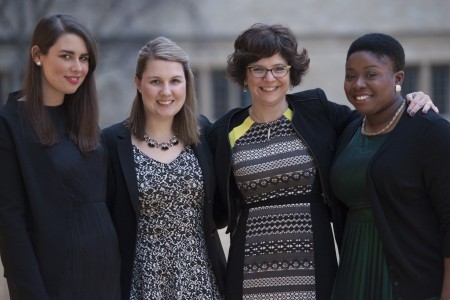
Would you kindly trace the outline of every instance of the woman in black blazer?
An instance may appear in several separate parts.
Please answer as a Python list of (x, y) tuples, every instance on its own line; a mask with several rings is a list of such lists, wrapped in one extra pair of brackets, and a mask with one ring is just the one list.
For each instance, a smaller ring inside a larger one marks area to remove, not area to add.
[(32, 38), (23, 91), (10, 94), (7, 104), (0, 109), (0, 250), (11, 299), (120, 299), (119, 271), (120, 265), (117, 238), (106, 204), (106, 187), (107, 157), (99, 142), (98, 112), (93, 73), (96, 67), (97, 57), (95, 42), (87, 29), (70, 15), (54, 15), (42, 19), (37, 25)]
[(142, 48), (138, 55), (135, 78), (137, 90), (130, 116), (127, 120), (103, 130), (104, 141), (109, 152), (110, 162), (108, 182), (108, 199), (114, 224), (118, 233), (122, 264), (122, 299), (220, 299), (220, 291), (223, 286), (222, 280), (225, 269), (225, 258), (212, 215), (212, 206), (215, 190), (215, 179), (212, 156), (204, 135), (210, 124), (204, 115), (199, 118), (196, 113), (196, 101), (193, 76), (186, 54), (173, 41), (160, 37), (151, 41)]

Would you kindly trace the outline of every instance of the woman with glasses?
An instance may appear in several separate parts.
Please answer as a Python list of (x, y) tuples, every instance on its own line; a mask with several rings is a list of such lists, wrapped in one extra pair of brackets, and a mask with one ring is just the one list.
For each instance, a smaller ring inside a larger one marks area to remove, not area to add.
[[(274, 25), (255, 24), (236, 39), (234, 53), (228, 58), (228, 71), (231, 78), (251, 94), (252, 102), (249, 107), (233, 109), (213, 124), (209, 131), (209, 141), (215, 156), (215, 165), (218, 183), (218, 198), (215, 204), (215, 217), (219, 227), (228, 226), (227, 231), (231, 235), (226, 282), (226, 299), (329, 299), (337, 266), (335, 247), (330, 221), (334, 223), (337, 242), (341, 239), (340, 220), (335, 217), (335, 202), (329, 192), (329, 168), (334, 152), (334, 146), (337, 137), (348, 123), (358, 117), (358, 113), (345, 106), (328, 101), (322, 89), (309, 90), (294, 94), (286, 95), (290, 88), (299, 85), (309, 65), (307, 50), (297, 51), (297, 42), (293, 33), (286, 27)], [(415, 102), (409, 106), (412, 115), (423, 106), (426, 112), (432, 105), (428, 97), (422, 93), (416, 93)]]

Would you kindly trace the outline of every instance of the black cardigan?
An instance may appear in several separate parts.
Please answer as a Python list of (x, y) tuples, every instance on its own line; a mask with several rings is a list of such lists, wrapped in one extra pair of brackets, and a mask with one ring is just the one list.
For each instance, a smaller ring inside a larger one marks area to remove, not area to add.
[[(419, 114), (412, 118), (404, 112), (399, 122), (369, 163), (367, 174), (367, 180), (370, 201), (373, 211), (377, 228), (380, 235), (388, 264), (395, 297), (399, 299), (423, 299), (440, 295), (442, 286), (444, 257), (450, 258), (450, 123), (431, 111), (427, 115)], [(339, 141), (337, 153), (340, 153), (362, 122), (360, 118), (347, 127)]]
[[(342, 235), (343, 219), (338, 219), (341, 215), (337, 210), (333, 196), (330, 192), (329, 175), (331, 163), (334, 156), (337, 138), (348, 123), (355, 119), (359, 114), (351, 110), (346, 106), (337, 104), (329, 101), (322, 89), (314, 89), (292, 94), (286, 96), (289, 106), (293, 111), (293, 126), (297, 133), (307, 144), (311, 152), (317, 167), (323, 195), (323, 201), (331, 208), (337, 241), (340, 243)], [(219, 197), (214, 206), (214, 215), (220, 227), (228, 226), (227, 232), (234, 233), (239, 215), (241, 199), (231, 169), (231, 148), (228, 135), (233, 128), (242, 123), (248, 115), (248, 107), (233, 109), (214, 123), (208, 133), (208, 139), (215, 157), (215, 164)]]
[[(110, 160), (108, 174), (108, 203), (118, 236), (121, 255), (121, 275), (122, 295), (123, 299), (129, 299), (135, 250), (138, 212), (138, 190), (132, 148), (130, 130), (121, 122), (103, 130), (103, 140), (108, 151)], [(209, 257), (211, 261), (213, 270), (221, 292), (224, 293), (224, 279), (226, 264), (226, 260), (212, 213), (212, 208), (215, 192), (216, 183), (212, 155), (209, 149), (204, 133), (210, 124), (206, 117), (201, 116), (199, 120), (201, 129), (201, 143), (193, 146), (194, 151), (203, 173), (206, 201), (204, 208), (204, 226), (206, 243)]]

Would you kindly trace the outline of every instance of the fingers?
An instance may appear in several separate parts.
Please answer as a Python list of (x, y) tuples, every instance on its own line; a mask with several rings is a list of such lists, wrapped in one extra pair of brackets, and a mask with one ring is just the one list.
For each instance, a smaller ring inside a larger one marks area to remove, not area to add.
[(439, 114), (439, 110), (438, 107), (433, 104), (432, 107), (431, 107), (436, 114)]
[(433, 105), (434, 104), (430, 101), (428, 101), (422, 108), (422, 113), (426, 114)]
[(420, 91), (419, 92), (411, 93), (406, 95), (406, 100), (408, 104), (407, 112), (410, 116), (414, 116), (419, 110), (426, 114), (429, 110), (430, 108), (437, 113), (439, 113), (438, 109), (433, 103), (429, 96)]
[(426, 114), (429, 110), (430, 108), (435, 112), (438, 114), (439, 113), (439, 109), (434, 105), (432, 101), (428, 101), (424, 107), (422, 109), (422, 113)]
[(406, 95), (406, 104), (407, 104), (409, 105), (415, 96), (416, 93), (410, 93)]

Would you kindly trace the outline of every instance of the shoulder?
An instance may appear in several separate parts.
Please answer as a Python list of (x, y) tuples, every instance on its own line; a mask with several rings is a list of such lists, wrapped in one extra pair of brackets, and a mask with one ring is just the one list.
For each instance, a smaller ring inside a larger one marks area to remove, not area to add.
[(319, 88), (317, 88), (286, 95), (287, 100), (293, 108), (300, 108), (303, 110), (318, 110), (322, 111), (324, 110), (329, 111), (331, 106), (332, 106), (336, 103), (329, 101), (324, 91)]
[(450, 135), (450, 122), (446, 119), (432, 111), (430, 111), (426, 114), (421, 114), (420, 112), (416, 119), (416, 117), (412, 117), (413, 121), (415, 118), (417, 123), (421, 124), (425, 123), (428, 130), (436, 133), (440, 135), (444, 134), (448, 136)]
[(404, 114), (404, 119), (408, 120), (411, 126), (416, 126), (420, 128), (426, 128), (429, 126), (434, 127), (438, 126), (439, 127), (446, 127), (450, 126), (450, 125), (449, 121), (444, 118), (440, 115), (435, 113), (435, 112), (430, 110), (427, 114), (422, 113), (418, 112), (415, 116), (412, 117), (405, 113)]
[(314, 88), (316, 89), (311, 89), (302, 91), (300, 92), (289, 94), (288, 95), (288, 96), (298, 100), (302, 100), (317, 99), (322, 97), (326, 97), (325, 92), (320, 88)]
[(218, 119), (211, 125), (210, 132), (220, 131), (224, 130), (227, 131), (229, 127), (234, 127), (234, 125), (242, 123), (248, 115), (248, 107), (238, 107), (240, 108), (235, 108), (229, 111), (223, 115), (223, 116)]
[(348, 114), (351, 111), (349, 107), (342, 104), (338, 104), (334, 102), (329, 100), (327, 96), (323, 90), (319, 88), (314, 88), (316, 89), (312, 89), (290, 94), (286, 96), (289, 103), (294, 107), (300, 107), (310, 109), (314, 108), (329, 111), (331, 112), (336, 111), (343, 111)]
[(10, 93), (7, 100), (6, 104), (3, 105), (0, 109), (0, 115), (5, 118), (9, 118), (16, 117), (17, 115), (19, 105), (19, 101), (21, 97), (21, 91), (15, 91), (17, 92)]
[(126, 120), (123, 121), (118, 123), (117, 123), (103, 129), (102, 130), (102, 134), (103, 138), (105, 138), (109, 140), (118, 138), (122, 137), (122, 138), (129, 134), (129, 131), (125, 124), (126, 124)]
[(407, 142), (415, 143), (417, 147), (422, 146), (422, 145), (428, 149), (435, 147), (441, 148), (444, 147), (450, 147), (450, 122), (439, 115), (431, 111), (426, 114), (418, 113), (412, 117), (405, 112), (397, 126), (399, 130), (396, 130), (396, 137)]
[(319, 88), (314, 88), (316, 89), (311, 89), (302, 91), (300, 92), (289, 94), (287, 96), (290, 101), (294, 102), (298, 101), (317, 100), (328, 100), (326, 95), (324, 91), (323, 90)]
[(334, 120), (339, 124), (347, 124), (356, 118), (361, 115), (356, 111), (351, 109), (347, 105), (343, 104), (339, 104), (330, 100), (322, 89), (317, 88), (287, 95), (287, 98), (290, 104), (294, 108), (298, 108), (306, 113), (321, 114), (325, 113), (328, 116), (326, 117)]
[(14, 135), (21, 135), (24, 133), (21, 128), (26, 123), (20, 122), (20, 118), (18, 113), (18, 109), (20, 104), (20, 91), (16, 91), (18, 92), (10, 93), (7, 102), (0, 109), (0, 124), (2, 132), (6, 130), (10, 132)]
[(203, 115), (199, 115), (198, 120), (198, 122), (201, 132), (206, 132), (211, 125), (211, 123), (207, 117)]

